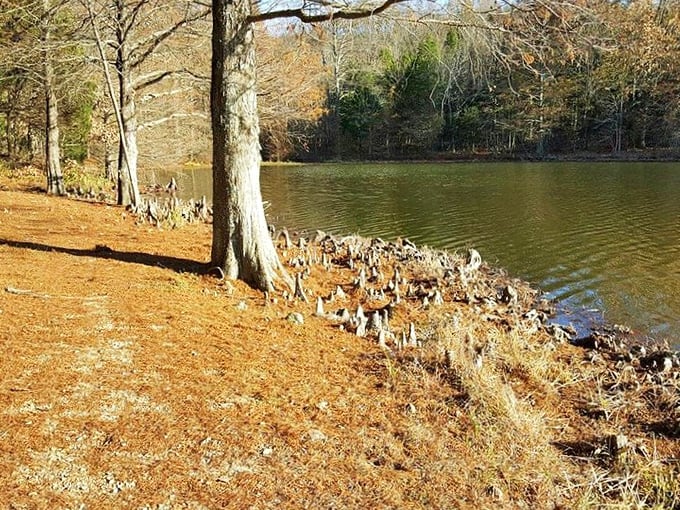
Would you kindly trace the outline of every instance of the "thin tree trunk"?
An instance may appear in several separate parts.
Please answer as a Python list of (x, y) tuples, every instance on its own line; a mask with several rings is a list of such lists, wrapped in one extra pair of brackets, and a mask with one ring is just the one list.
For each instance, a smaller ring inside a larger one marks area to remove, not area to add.
[(6, 151), (7, 157), (11, 160), (12, 156), (11, 133), (11, 125), (12, 125), (10, 113), (8, 111), (5, 115), (6, 118), (5, 123), (5, 133)]
[(114, 151), (115, 147), (109, 140), (105, 140), (104, 145), (104, 159), (105, 175), (106, 179), (112, 182), (116, 181), (115, 169), (117, 164), (117, 159), (116, 155)]
[(261, 290), (271, 290), (278, 276), (286, 278), (267, 228), (259, 182), (260, 162), (259, 127), (255, 83), (255, 56), (252, 24), (246, 21), (251, 9), (249, 0), (213, 0), (213, 49), (211, 99), (213, 142), (213, 235), (211, 259), (213, 265), (222, 268), (227, 277), (241, 279)]
[(124, 27), (125, 4), (122, 0), (118, 0), (117, 5), (118, 24), (117, 33), (118, 42), (116, 66), (118, 72), (120, 117), (121, 125), (121, 141), (118, 162), (118, 204), (137, 206), (140, 202), (140, 196), (138, 184), (137, 167), (138, 156), (136, 106), (134, 100), (134, 92), (131, 82), (131, 72), (126, 49)]
[[(59, 132), (58, 123), (58, 113), (57, 100), (51, 80), (46, 73), (45, 93), (46, 97), (46, 142), (45, 147), (47, 182), (47, 194), (64, 195), (65, 191), (62, 172), (60, 164)], [(45, 67), (51, 67), (49, 64)]]
[[(128, 148), (124, 117), (121, 106), (116, 98), (112, 79), (102, 39), (100, 35), (91, 0), (88, 0), (86, 4), (98, 51), (101, 59), (108, 92), (116, 118), (119, 134), (119, 168), (118, 201), (119, 205), (129, 205), (136, 206), (140, 204), (140, 199), (136, 169), (137, 153), (136, 136), (134, 139), (134, 153)], [(120, 46), (117, 57), (121, 62), (125, 62), (124, 55), (122, 26), (120, 26), (118, 35)], [(122, 19), (124, 5), (121, 1), (117, 5), (120, 22)], [(124, 187), (120, 184), (122, 179), (126, 184), (126, 192), (122, 191)], [(134, 104), (131, 112), (134, 116)], [(127, 161), (133, 161), (133, 164), (128, 164)], [(120, 96), (123, 97), (122, 86)], [(136, 134), (136, 124), (133, 131)], [(128, 116), (131, 111), (128, 107)], [(124, 177), (120, 176), (124, 173)]]
[(58, 114), (57, 98), (54, 88), (55, 79), (50, 52), (50, 15), (48, 14), (50, 9), (49, 0), (43, 0), (44, 15), (42, 36), (44, 67), (44, 85), (46, 113), (45, 140), (45, 169), (47, 177), (47, 194), (64, 195), (65, 191), (60, 161)]
[(121, 136), (126, 143), (120, 145), (118, 164), (118, 204), (123, 205), (136, 205), (140, 203), (140, 195), (138, 183), (137, 165), (138, 157), (137, 132), (136, 107), (133, 97), (133, 92), (129, 83), (129, 71), (124, 70), (128, 67), (124, 64), (119, 75), (121, 115), (123, 126)]

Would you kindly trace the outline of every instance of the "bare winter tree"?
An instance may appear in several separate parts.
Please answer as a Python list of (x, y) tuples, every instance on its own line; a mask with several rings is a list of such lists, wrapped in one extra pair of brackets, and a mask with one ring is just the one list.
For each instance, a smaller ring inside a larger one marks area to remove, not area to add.
[(44, 81), (46, 122), (45, 133), (45, 169), (47, 176), (47, 194), (64, 195), (65, 191), (60, 161), (58, 113), (57, 95), (55, 89), (55, 76), (50, 45), (52, 37), (52, 25), (51, 21), (53, 7), (48, 0), (42, 0), (41, 34), (43, 67), (44, 71)]
[[(138, 153), (137, 135), (138, 131), (137, 97), (141, 91), (170, 77), (180, 71), (172, 69), (145, 71), (145, 65), (154, 54), (184, 27), (207, 16), (209, 12), (208, 8), (190, 0), (180, 0), (170, 3), (157, 0), (84, 0), (86, 6), (107, 81), (107, 86), (116, 115), (120, 138), (120, 152), (118, 160), (118, 204), (136, 206), (140, 204), (140, 198), (137, 171)], [(108, 48), (113, 50), (115, 55), (113, 66), (109, 64)], [(110, 71), (111, 66), (115, 72)]]
[(320, 22), (332, 19), (354, 19), (379, 14), (401, 0), (388, 0), (377, 4), (365, 3), (354, 8), (336, 7), (326, 3), (308, 4), (304, 7), (254, 13), (250, 0), (213, 0), (213, 47), (211, 101), (213, 140), (213, 187), (214, 213), (211, 264), (221, 268), (228, 277), (241, 279), (257, 288), (271, 290), (278, 278), (287, 279), (268, 231), (261, 195), (259, 178), (260, 164), (259, 124), (257, 111), (255, 49), (253, 23), (280, 18), (295, 18), (306, 23)]

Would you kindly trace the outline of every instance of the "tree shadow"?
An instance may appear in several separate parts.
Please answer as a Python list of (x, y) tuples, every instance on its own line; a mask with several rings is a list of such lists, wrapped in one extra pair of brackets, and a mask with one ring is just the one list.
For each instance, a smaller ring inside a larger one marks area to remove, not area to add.
[(149, 266), (169, 269), (179, 273), (188, 272), (199, 274), (207, 274), (210, 265), (188, 259), (138, 252), (127, 252), (114, 250), (105, 245), (97, 245), (92, 249), (67, 248), (32, 242), (0, 239), (0, 246), (6, 246), (16, 248), (38, 251), (62, 253), (79, 257), (91, 257)]

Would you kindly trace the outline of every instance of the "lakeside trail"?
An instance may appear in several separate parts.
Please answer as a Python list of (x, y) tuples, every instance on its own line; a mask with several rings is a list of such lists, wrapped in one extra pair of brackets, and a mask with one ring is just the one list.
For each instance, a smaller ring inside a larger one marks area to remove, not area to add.
[[(465, 282), (446, 273), (438, 254), (398, 261), (405, 278), (421, 289), (440, 288), (445, 303), (423, 305), (423, 295), (404, 296), (390, 320), (394, 332), (406, 331), (413, 321), (421, 346), (398, 350), (392, 340), (382, 349), (374, 336), (358, 337), (327, 318), (314, 316), (316, 296), (328, 297), (341, 285), (347, 296), (326, 304), (326, 310), (380, 309), (391, 300), (355, 286), (358, 266), (351, 270), (337, 247), (326, 266), (311, 264), (304, 283), (310, 302), (286, 300), (280, 291), (269, 298), (239, 282), (228, 282), (202, 273), (210, 251), (210, 225), (196, 223), (172, 230), (142, 224), (120, 207), (46, 196), (35, 190), (35, 179), (0, 178), (0, 508), (85, 508), (591, 508), (606, 504), (611, 508), (680, 508), (679, 444), (680, 422), (678, 368), (659, 356), (659, 366), (611, 346), (621, 341), (615, 334), (592, 337), (590, 348), (573, 346), (535, 315), (534, 293), (526, 285), (484, 265), (469, 270)], [(396, 258), (385, 248), (380, 286), (391, 278)], [(286, 249), (281, 258), (288, 262), (326, 246)], [(505, 302), (491, 298), (509, 285), (517, 292)], [(466, 260), (452, 255), (445, 263), (464, 269)], [(302, 314), (305, 324), (295, 323), (292, 311)]]

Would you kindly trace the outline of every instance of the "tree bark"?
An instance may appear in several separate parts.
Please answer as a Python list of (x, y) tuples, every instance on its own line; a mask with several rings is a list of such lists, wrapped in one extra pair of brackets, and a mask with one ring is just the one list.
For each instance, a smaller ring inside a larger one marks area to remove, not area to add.
[(212, 71), (211, 100), (213, 139), (213, 234), (211, 260), (213, 265), (222, 268), (227, 277), (243, 280), (258, 289), (271, 290), (279, 276), (288, 280), (282, 267), (267, 228), (260, 188), (259, 176), (261, 159), (260, 153), (256, 90), (254, 37), (252, 24), (248, 19), (252, 9), (249, 0), (213, 0)]
[(121, 126), (118, 165), (118, 204), (136, 206), (140, 204), (140, 195), (138, 183), (137, 166), (138, 155), (136, 107), (134, 97), (134, 89), (132, 85), (130, 63), (126, 45), (125, 22), (125, 3), (121, 0), (117, 0), (117, 7), (118, 22), (117, 33), (118, 43), (116, 65), (119, 83), (119, 98)]
[(42, 31), (44, 78), (45, 106), (45, 169), (47, 177), (47, 194), (64, 195), (65, 191), (62, 172), (60, 164), (60, 156), (57, 95), (54, 88), (55, 84), (54, 70), (51, 59), (50, 40), (50, 15), (48, 14), (50, 9), (49, 0), (43, 0), (44, 17)]
[[(59, 132), (58, 121), (58, 113), (57, 98), (54, 90), (51, 64), (46, 63), (46, 80), (45, 86), (46, 104), (46, 140), (45, 149), (46, 163), (47, 185), (47, 194), (64, 195), (65, 191), (62, 172), (60, 164)], [(48, 74), (47, 68), (51, 68)]]

